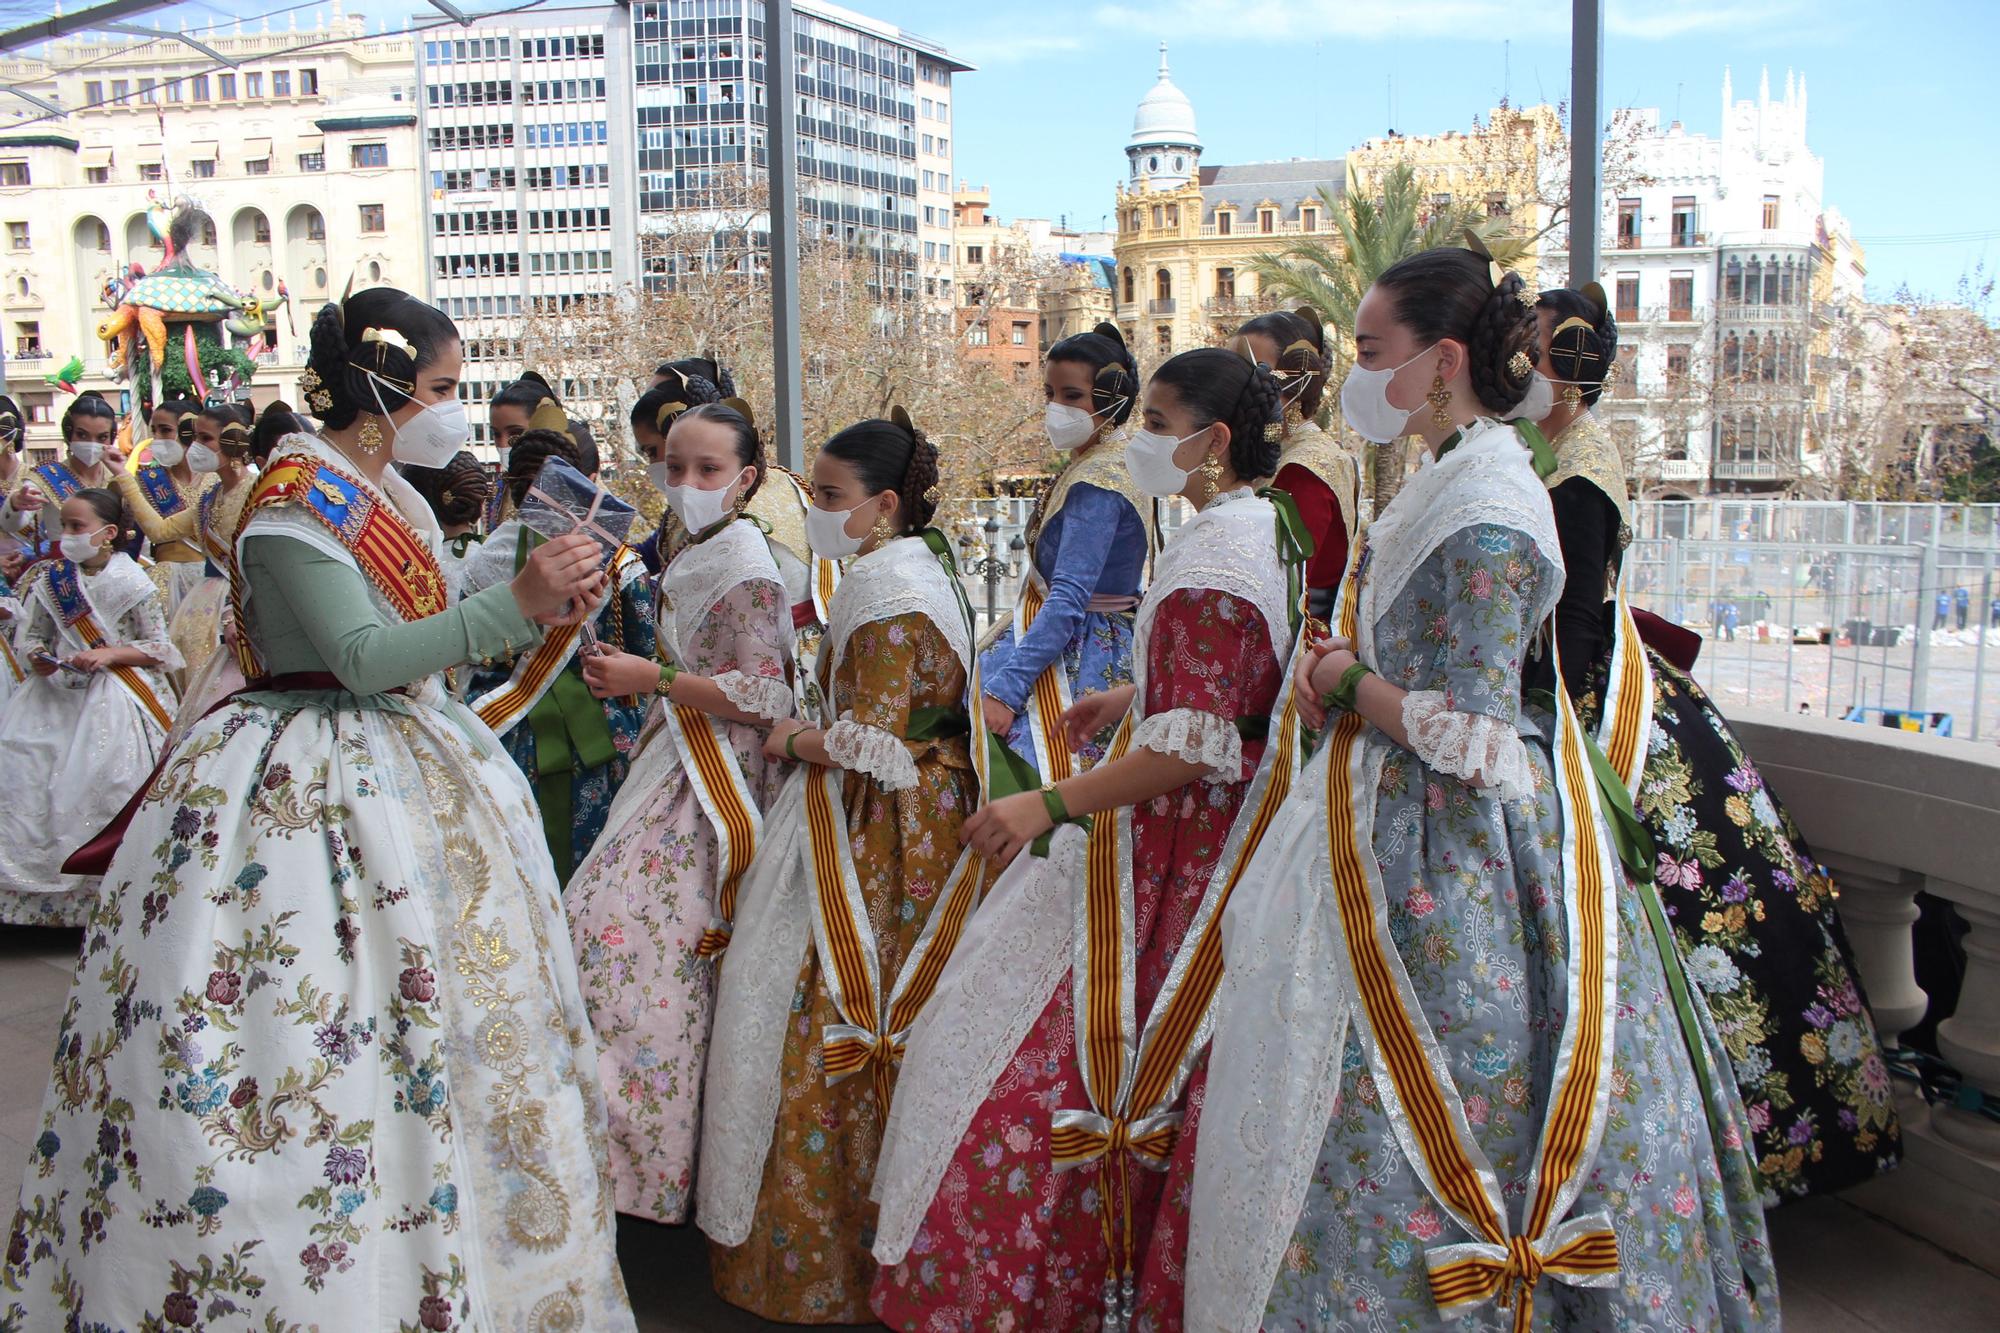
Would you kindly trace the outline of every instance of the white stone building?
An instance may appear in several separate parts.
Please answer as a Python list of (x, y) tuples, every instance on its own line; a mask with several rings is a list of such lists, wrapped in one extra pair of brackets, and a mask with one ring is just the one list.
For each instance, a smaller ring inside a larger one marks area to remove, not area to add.
[(256, 405), (281, 397), (297, 406), (296, 383), (314, 310), (348, 286), (392, 284), (425, 291), (410, 40), (368, 37), (362, 19), (343, 16), (336, 2), (325, 28), (256, 32), (219, 28), (193, 34), (232, 64), (173, 41), (87, 36), (0, 58), (0, 81), (56, 108), (10, 97), (0, 122), (0, 217), (8, 236), (0, 258), (0, 323), (8, 385), (31, 419), (29, 445), (38, 456), (54, 456), (57, 420), (69, 397), (43, 379), (75, 355), (85, 363), (80, 387), (102, 390), (117, 405), (124, 385), (108, 376), (97, 328), (106, 317), (105, 281), (135, 262), (150, 268), (162, 257), (146, 222), (149, 205), (185, 198), (205, 214), (192, 257), (246, 293), (274, 301), (282, 282), (291, 304), (273, 313), (252, 389)]

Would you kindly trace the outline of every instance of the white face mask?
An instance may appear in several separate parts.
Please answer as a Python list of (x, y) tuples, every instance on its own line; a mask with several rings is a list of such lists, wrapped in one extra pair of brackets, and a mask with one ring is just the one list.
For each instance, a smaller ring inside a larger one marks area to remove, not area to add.
[(855, 537), (847, 535), (846, 525), (853, 511), (832, 511), (824, 509), (815, 504), (808, 509), (805, 521), (808, 539), (814, 554), (821, 559), (838, 560), (855, 554), (865, 542), (867, 536)]
[[(221, 458), (218, 452), (199, 443), (187, 447), (185, 454), (186, 461), (191, 471), (197, 474), (213, 473), (219, 471)], [(157, 457), (158, 450), (157, 445), (155, 451)]]
[(363, 372), (369, 375), (372, 391), (383, 416), (389, 419), (393, 433), (392, 456), (395, 461), (409, 465), (442, 468), (459, 452), (471, 434), (464, 404), (454, 397), (430, 404), (408, 421), (398, 426), (383, 403), (379, 386), (382, 378), (371, 372)]
[(1181, 493), (1192, 473), (1178, 466), (1173, 459), (1180, 445), (1210, 429), (1206, 427), (1178, 439), (1145, 430), (1136, 431), (1125, 446), (1125, 461), (1134, 483), (1143, 493), (1156, 498), (1166, 498)]
[(1062, 452), (1072, 451), (1090, 440), (1097, 430), (1097, 423), (1090, 413), (1074, 406), (1050, 402), (1045, 407), (1044, 421), (1045, 431), (1053, 447)]
[(105, 444), (94, 441), (81, 441), (70, 444), (70, 451), (77, 461), (87, 467), (95, 467), (101, 462), (105, 452)]
[(65, 534), (59, 538), (59, 547), (64, 558), (74, 563), (84, 563), (95, 558), (99, 552), (98, 536), (105, 530), (100, 528), (97, 532), (86, 534)]
[(1365, 439), (1376, 444), (1388, 444), (1403, 435), (1409, 419), (1418, 409), (1402, 409), (1392, 405), (1387, 396), (1389, 384), (1395, 375), (1431, 350), (1426, 348), (1394, 368), (1366, 369), (1356, 366), (1349, 371), (1341, 390), (1342, 414), (1348, 425)]
[(179, 464), (184, 458), (186, 451), (177, 440), (156, 440), (152, 442), (150, 450), (153, 462), (164, 467), (171, 468)]
[[(702, 533), (719, 523), (731, 512), (731, 505), (737, 490), (736, 480), (716, 489), (705, 489), (689, 484), (675, 486), (662, 484), (662, 479), (655, 479), (655, 484), (665, 497), (668, 504), (691, 534)], [(664, 464), (656, 466), (664, 473)], [(649, 479), (654, 470), (649, 467)]]
[(1508, 421), (1519, 420), (1540, 421), (1550, 415), (1555, 404), (1554, 383), (1537, 370), (1532, 374), (1530, 386), (1521, 403), (1503, 415), (1502, 419)]

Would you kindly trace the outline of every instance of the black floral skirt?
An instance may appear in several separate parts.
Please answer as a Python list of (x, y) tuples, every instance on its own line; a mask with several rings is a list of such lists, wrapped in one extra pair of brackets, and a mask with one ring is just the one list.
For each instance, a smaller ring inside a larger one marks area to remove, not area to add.
[[(1897, 1162), (1901, 1146), (1889, 1075), (1837, 913), (1835, 887), (1715, 706), (1693, 680), (1649, 650), (1655, 683), (1653, 729), (1636, 805), (1657, 842), (1657, 879), (1689, 975), (1706, 997), (1733, 1065), (1755, 1138), (1754, 1154), (1768, 1203), (1857, 1184)], [(1608, 654), (1578, 710), (1590, 726), (1596, 724)]]

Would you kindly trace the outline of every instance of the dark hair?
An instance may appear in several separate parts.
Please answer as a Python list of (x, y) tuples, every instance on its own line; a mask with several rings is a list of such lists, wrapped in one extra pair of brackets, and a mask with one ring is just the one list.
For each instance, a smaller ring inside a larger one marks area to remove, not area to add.
[(1442, 247), (1418, 253), (1396, 263), (1378, 277), (1375, 284), (1392, 295), (1395, 318), (1427, 344), (1450, 338), (1466, 345), (1472, 390), (1482, 408), (1501, 414), (1520, 404), (1532, 382), (1532, 365), (1518, 377), (1510, 365), (1517, 354), (1525, 354), (1529, 364), (1535, 360), (1538, 324), (1531, 304), (1523, 304), (1524, 283), (1518, 274), (1506, 272), (1497, 285), (1490, 278), (1488, 258), (1460, 247)]
[(566, 420), (568, 432), (576, 444), (578, 456), (577, 468), (587, 476), (594, 477), (600, 469), (600, 455), (594, 440), (594, 436), (587, 423), (570, 415)]
[(1232, 471), (1243, 481), (1269, 477), (1276, 471), (1282, 447), (1276, 432), (1266, 428), (1281, 424), (1283, 408), (1279, 384), (1267, 365), (1251, 362), (1234, 349), (1200, 348), (1176, 354), (1153, 372), (1152, 383), (1171, 387), (1182, 404), (1205, 426), (1219, 422), (1230, 428), (1229, 458)]
[(182, 398), (166, 399), (158, 404), (147, 414), (148, 423), (162, 411), (170, 411), (177, 424), (187, 417), (199, 414), (202, 405), (193, 400)]
[(119, 417), (108, 401), (95, 391), (85, 391), (72, 402), (61, 418), (61, 430), (63, 441), (67, 444), (72, 438), (74, 422), (81, 418), (90, 418), (108, 420), (116, 424)]
[(576, 442), (566, 435), (550, 430), (530, 429), (519, 436), (509, 451), (502, 479), (511, 502), (517, 507), (521, 504), (544, 464), (551, 457), (558, 457), (583, 471), (581, 458)]
[(686, 358), (661, 363), (654, 372), (657, 377), (677, 371), (691, 380), (705, 380), (716, 389), (716, 400), (737, 396), (736, 386), (730, 372), (725, 369), (714, 358)]
[[(318, 417), (330, 429), (344, 429), (363, 413), (395, 412), (411, 401), (419, 369), (433, 362), (444, 347), (459, 340), (458, 329), (449, 317), (425, 302), (393, 287), (374, 287), (353, 294), (340, 303), (324, 304), (311, 325), (309, 365), (332, 402)], [(386, 340), (362, 341), (368, 330), (390, 330), (410, 346), (412, 353)]]
[(517, 406), (530, 415), (544, 401), (559, 401), (547, 381), (538, 372), (527, 370), (513, 382), (502, 388), (490, 401), (488, 410), (504, 406)]
[(1584, 405), (1596, 404), (1610, 366), (1614, 365), (1618, 341), (1617, 325), (1611, 311), (1581, 292), (1563, 287), (1542, 292), (1537, 306), (1551, 310), (1556, 326), (1571, 318), (1581, 318), (1592, 327), (1588, 330), (1574, 329), (1552, 340), (1547, 352), (1556, 380), (1572, 382), (1581, 388)]
[(194, 415), (215, 422), (221, 429), (224, 445), (248, 452), (251, 444), (251, 415), (248, 406), (212, 400)]
[(423, 498), (441, 525), (475, 524), (484, 512), (494, 487), (491, 471), (470, 452), (461, 450), (441, 468), (402, 465), (402, 475)]
[(713, 421), (728, 428), (734, 437), (735, 455), (740, 465), (756, 468), (756, 477), (741, 495), (740, 500), (746, 501), (755, 494), (761, 485), (767, 468), (766, 455), (761, 437), (752, 422), (733, 407), (719, 403), (696, 405), (676, 418), (675, 424), (689, 420)]
[(293, 434), (314, 435), (313, 427), (282, 401), (275, 401), (266, 407), (255, 423), (252, 433), (250, 447), (251, 458), (261, 466), (267, 459), (283, 437)]
[[(19, 405), (11, 396), (0, 395), (0, 431), (12, 431), (11, 446), (13, 452), (21, 452), (25, 446), (25, 422)], [(11, 421), (3, 420), (11, 417)]]
[(868, 419), (840, 431), (822, 446), (822, 451), (851, 467), (870, 496), (893, 490), (900, 498), (899, 535), (913, 535), (928, 527), (937, 507), (924, 493), (937, 484), (939, 475), (937, 448), (919, 431), (892, 420)]
[(1105, 414), (1112, 425), (1123, 425), (1132, 413), (1139, 388), (1136, 363), (1116, 325), (1100, 321), (1092, 331), (1067, 337), (1052, 345), (1046, 361), (1082, 364), (1092, 369), (1092, 415)]
[[(687, 403), (690, 407), (719, 402), (726, 396), (712, 380), (690, 374), (684, 386), (679, 380), (671, 379), (641, 395), (630, 411), (630, 421), (635, 427), (642, 426), (649, 430), (659, 431), (658, 415), (662, 408), (676, 402)], [(662, 373), (675, 367), (662, 367)]]
[(1325, 353), (1324, 334), (1315, 312), (1279, 310), (1255, 317), (1238, 328), (1237, 333), (1242, 336), (1259, 336), (1270, 339), (1276, 346), (1279, 356), (1272, 369), (1286, 377), (1281, 383), (1281, 391), (1297, 377), (1304, 376), (1304, 386), (1290, 399), (1308, 421), (1317, 415), (1327, 383), (1328, 362)]
[(118, 534), (114, 541), (126, 539), (130, 525), (128, 512), (122, 498), (111, 488), (81, 488), (68, 498), (85, 501), (89, 505), (103, 523), (114, 526)]

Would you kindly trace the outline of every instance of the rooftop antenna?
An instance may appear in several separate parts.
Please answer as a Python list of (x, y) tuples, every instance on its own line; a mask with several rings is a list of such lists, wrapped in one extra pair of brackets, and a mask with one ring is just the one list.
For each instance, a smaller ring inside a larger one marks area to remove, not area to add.
[(1682, 92), (1684, 88), (1684, 81), (1676, 84), (1676, 96), (1675, 109), (1673, 119), (1674, 123), (1679, 123), (1681, 119), (1681, 106)]
[(1510, 92), (1511, 84), (1511, 38), (1503, 42), (1503, 101), (1507, 100)]

